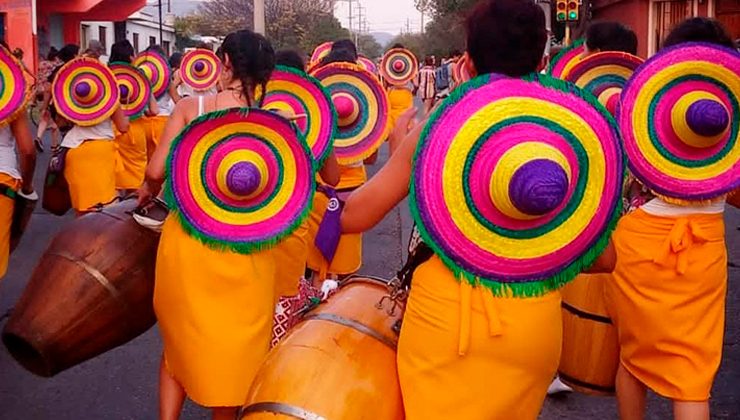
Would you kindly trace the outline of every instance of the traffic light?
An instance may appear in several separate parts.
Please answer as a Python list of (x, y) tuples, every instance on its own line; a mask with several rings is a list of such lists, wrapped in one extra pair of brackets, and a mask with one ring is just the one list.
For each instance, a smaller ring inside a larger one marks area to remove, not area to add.
[(568, 0), (567, 3), (567, 20), (570, 21), (578, 21), (579, 19), (579, 1), (577, 0)]
[(556, 3), (556, 20), (559, 22), (563, 22), (567, 21), (567, 14), (568, 0), (557, 0)]

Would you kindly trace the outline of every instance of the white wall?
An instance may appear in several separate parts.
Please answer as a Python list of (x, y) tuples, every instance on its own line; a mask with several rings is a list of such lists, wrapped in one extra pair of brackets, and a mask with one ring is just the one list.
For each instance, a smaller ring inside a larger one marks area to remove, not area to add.
[[(159, 35), (159, 27), (158, 16), (154, 16), (140, 12), (136, 12), (128, 18), (126, 25), (126, 38), (130, 41), (137, 53), (146, 49), (150, 44), (150, 37), (154, 37), (154, 44), (160, 44)], [(113, 22), (95, 21), (81, 21), (81, 40), (100, 40), (100, 31), (105, 31), (106, 35), (106, 40), (105, 44), (106, 52), (106, 56), (110, 55), (111, 48), (115, 40), (114, 27)], [(176, 36), (173, 27), (163, 23), (162, 44), (169, 42), (169, 48), (168, 55), (174, 52)], [(173, 20), (168, 17), (163, 16), (163, 21), (169, 23)], [(88, 45), (81, 45), (81, 50), (85, 50)]]

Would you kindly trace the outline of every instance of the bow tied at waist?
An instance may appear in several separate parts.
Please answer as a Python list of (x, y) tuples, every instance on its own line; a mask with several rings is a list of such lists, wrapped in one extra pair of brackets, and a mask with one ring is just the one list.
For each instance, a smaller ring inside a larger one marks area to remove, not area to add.
[(684, 274), (688, 267), (689, 259), (689, 252), (693, 245), (704, 243), (710, 240), (708, 236), (697, 221), (684, 217), (677, 220), (665, 240), (658, 254), (653, 261), (666, 267), (670, 266), (671, 256), (675, 255), (676, 260), (675, 264), (676, 272), (680, 274)]

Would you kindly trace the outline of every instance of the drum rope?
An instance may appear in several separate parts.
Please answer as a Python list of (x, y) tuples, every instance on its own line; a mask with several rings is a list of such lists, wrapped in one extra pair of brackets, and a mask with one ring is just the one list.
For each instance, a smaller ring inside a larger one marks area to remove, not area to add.
[(395, 351), (397, 344), (394, 340), (390, 339), (374, 329), (357, 321), (333, 314), (327, 313), (319, 313), (317, 314), (311, 314), (304, 317), (304, 320), (316, 320), (329, 322), (348, 327), (368, 336), (374, 338), (389, 347), (394, 351)]

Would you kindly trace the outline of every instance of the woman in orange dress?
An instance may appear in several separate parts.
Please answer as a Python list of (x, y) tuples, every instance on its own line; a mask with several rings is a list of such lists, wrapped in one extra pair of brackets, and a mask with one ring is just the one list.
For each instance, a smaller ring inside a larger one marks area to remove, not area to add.
[[(268, 250), (246, 254), (210, 247), (186, 232), (172, 211), (164, 223), (158, 252), (154, 296), (154, 306), (164, 344), (163, 356), (160, 371), (160, 419), (178, 420), (186, 394), (194, 402), (212, 409), (214, 419), (234, 419), (237, 407), (243, 403), (257, 370), (269, 349), (273, 322), (276, 266), (272, 252)], [(222, 78), (226, 89), (216, 94), (182, 99), (177, 104), (165, 128), (164, 133), (148, 167), (146, 181), (140, 192), (140, 202), (145, 202), (158, 194), (164, 180), (166, 163), (173, 140), (186, 125), (204, 113), (256, 104), (255, 89), (260, 86), (264, 89), (275, 65), (274, 52), (269, 42), (262, 36), (246, 30), (229, 34), (223, 43), (224, 67)]]
[[(635, 193), (630, 206), (632, 211), (621, 219), (613, 235), (618, 258), (612, 281), (607, 283), (606, 295), (609, 311), (617, 329), (620, 348), (620, 363), (616, 380), (620, 417), (625, 420), (644, 419), (647, 388), (673, 401), (674, 417), (678, 420), (701, 420), (710, 418), (708, 399), (722, 356), (727, 278), (727, 254), (723, 216), (726, 201), (722, 196), (706, 200), (677, 199), (673, 197), (693, 192), (691, 187), (680, 188), (669, 196), (647, 196), (644, 186), (637, 184), (630, 189)], [(736, 49), (734, 43), (719, 23), (711, 19), (695, 18), (678, 25), (663, 43), (664, 48), (677, 47), (688, 42), (700, 42), (729, 47), (727, 57)], [(681, 141), (699, 144), (706, 139), (693, 129), (681, 131)], [(721, 59), (714, 52), (686, 68), (702, 69), (708, 62)], [(727, 88), (734, 92), (736, 99), (740, 91), (740, 79), (736, 74), (725, 76), (732, 81)], [(666, 78), (666, 83), (680, 82), (678, 76), (687, 77), (680, 70)], [(673, 56), (691, 59), (691, 45), (685, 45), (687, 49)], [(698, 89), (683, 91), (686, 97), (702, 94)], [(695, 153), (704, 153), (706, 149), (697, 146), (687, 149)], [(628, 119), (641, 117), (637, 114), (624, 111)], [(688, 167), (681, 175), (681, 179), (692, 176)], [(628, 132), (622, 119), (623, 135), (627, 140)], [(671, 58), (669, 66), (681, 65)], [(740, 116), (730, 116), (728, 124)], [(717, 72), (706, 77), (717, 77)]]
[[(453, 418), (476, 420), (505, 419), (536, 419), (544, 400), (547, 388), (558, 366), (561, 341), (560, 295), (558, 291), (523, 292), (519, 295), (503, 286), (497, 292), (462, 278), (462, 274), (453, 272), (438, 253), (416, 268), (406, 308), (398, 346), (398, 370), (406, 418), (410, 420)], [(467, 21), (469, 54), (475, 69), (481, 74), (497, 73), (517, 78), (536, 71), (543, 54), (546, 37), (544, 14), (537, 4), (515, 0), (486, 0), (478, 4)], [(425, 124), (414, 127), (397, 147), (386, 165), (368, 182), (349, 197), (342, 215), (342, 227), (344, 232), (361, 232), (370, 229), (408, 195), (415, 150)], [(609, 272), (614, 264), (614, 254), (610, 246), (591, 268), (594, 272)], [(413, 112), (406, 112), (399, 119), (391, 141), (396, 142), (413, 117)], [(511, 16), (518, 16), (515, 23)]]

